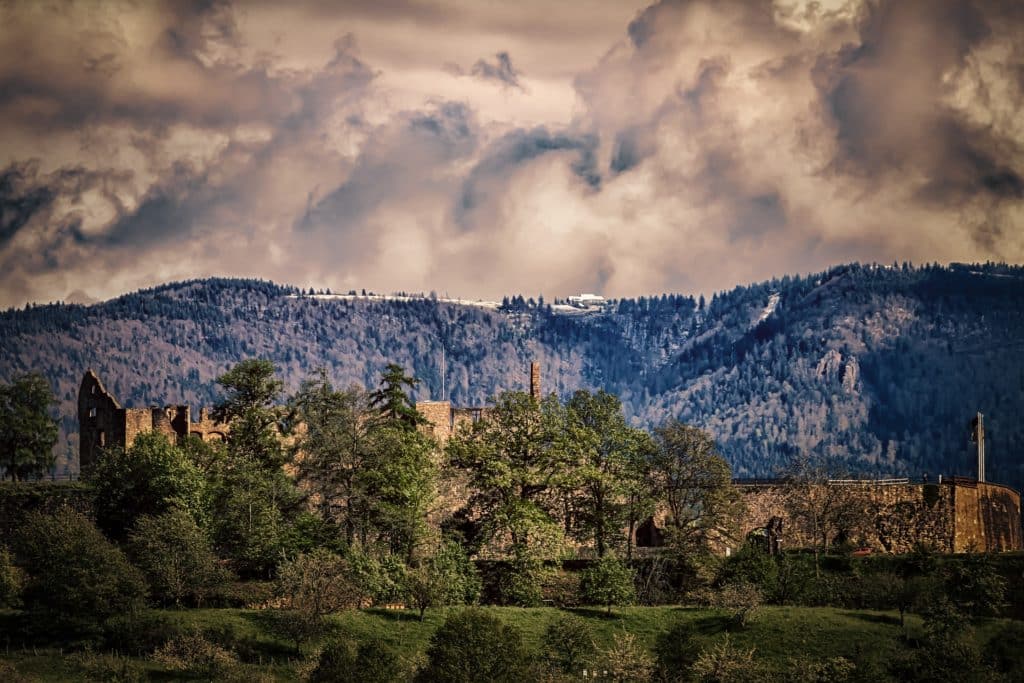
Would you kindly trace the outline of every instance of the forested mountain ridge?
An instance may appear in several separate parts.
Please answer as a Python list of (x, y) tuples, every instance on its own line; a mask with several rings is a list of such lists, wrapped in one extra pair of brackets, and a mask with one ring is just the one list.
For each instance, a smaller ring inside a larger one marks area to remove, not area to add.
[(825, 454), (849, 474), (900, 475), (974, 474), (967, 424), (978, 409), (986, 414), (989, 479), (1021, 487), (1024, 479), (1024, 367), (1024, 268), (1003, 265), (886, 267), (853, 264), (805, 277), (786, 277), (717, 294), (706, 304), (689, 296), (668, 295), (611, 301), (602, 312), (572, 315), (542, 302), (513, 297), (498, 309), (440, 301), (430, 297), (386, 298), (311, 296), (298, 289), (260, 281), (213, 279), (164, 285), (91, 306), (53, 304), (0, 313), (0, 382), (34, 369), (49, 377), (59, 401), (63, 435), (57, 469), (73, 468), (77, 451), (76, 394), (83, 371), (91, 366), (124, 405), (211, 404), (218, 394), (214, 378), (243, 357), (273, 359), (290, 389), (322, 365), (337, 385), (374, 385), (387, 362), (400, 363), (423, 380), (415, 398), (441, 398), (441, 348), (446, 356), (445, 392), (456, 405), (479, 405), (501, 390), (524, 388), (529, 360), (542, 362), (544, 390), (566, 395), (578, 388), (602, 388), (620, 395), (633, 421), (651, 427), (674, 415), (711, 430), (738, 476), (770, 476), (796, 451)]

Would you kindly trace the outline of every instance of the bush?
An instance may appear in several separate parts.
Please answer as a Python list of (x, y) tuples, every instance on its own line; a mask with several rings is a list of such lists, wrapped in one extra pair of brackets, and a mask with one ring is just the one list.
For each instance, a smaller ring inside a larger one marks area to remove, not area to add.
[(88, 650), (72, 656), (71, 660), (83, 675), (83, 679), (91, 681), (103, 681), (111, 683), (140, 683), (148, 679), (140, 664), (127, 657), (117, 655), (97, 653)]
[(123, 653), (130, 653), (134, 655), (143, 655), (151, 653), (168, 640), (182, 635), (181, 629), (164, 615), (154, 611), (142, 611), (132, 614), (118, 615), (106, 620), (103, 631), (103, 642), (106, 649)]
[(37, 623), (57, 627), (70, 632), (96, 631), (103, 622), (116, 615), (136, 613), (143, 606), (146, 588), (142, 574), (129, 564), (123, 553), (104, 538), (95, 525), (80, 513), (65, 509), (51, 516), (35, 514), (29, 516), (16, 538), (15, 548), (27, 575), (23, 596), (25, 606)]
[(635, 601), (634, 573), (625, 563), (609, 555), (599, 560), (592, 566), (583, 572), (581, 579), (580, 588), (581, 597), (584, 603), (605, 606), (609, 615), (613, 605), (619, 605), (630, 604)]
[(662, 633), (656, 641), (655, 650), (657, 680), (668, 682), (679, 682), (688, 680), (690, 670), (700, 654), (693, 625), (687, 622), (681, 622), (672, 627), (669, 631)]
[(1002, 606), (1006, 592), (1006, 581), (998, 572), (993, 558), (990, 554), (970, 553), (963, 558), (949, 562), (946, 566), (945, 577), (947, 595), (960, 610), (976, 616), (997, 614)]
[(418, 673), (417, 680), (423, 683), (512, 683), (531, 678), (529, 657), (519, 630), (502, 622), (495, 616), (479, 608), (469, 608), (449, 617), (443, 625), (434, 633), (427, 651), (427, 666)]
[(602, 668), (613, 681), (624, 682), (645, 681), (649, 680), (654, 669), (654, 665), (650, 655), (645, 648), (638, 644), (633, 634), (623, 632), (614, 634), (613, 645), (602, 653)]
[(541, 653), (548, 670), (569, 674), (581, 670), (588, 659), (593, 656), (595, 649), (592, 632), (587, 622), (573, 615), (561, 614), (548, 624), (541, 641)]
[(318, 549), (281, 563), (276, 586), (282, 600), (280, 609), (274, 613), (273, 624), (277, 631), (295, 642), (298, 651), (303, 643), (322, 634), (325, 628), (324, 617), (331, 612), (359, 606), (359, 589), (350, 581), (348, 564), (340, 557), (324, 549)]
[(475, 603), (480, 594), (480, 578), (474, 566), (457, 543), (445, 542), (434, 556), (423, 561), (419, 566), (405, 572), (405, 594), (409, 602), (418, 609), (422, 622), (426, 608), (437, 606)]
[(989, 642), (986, 648), (986, 658), (993, 668), (1006, 676), (1016, 680), (1024, 680), (1024, 624), (1017, 622), (1011, 622), (999, 631)]
[(216, 680), (223, 678), (240, 664), (233, 652), (209, 641), (201, 633), (195, 632), (190, 634), (176, 636), (157, 649), (152, 656), (152, 660), (169, 669)]
[(727, 633), (723, 639), (713, 646), (702, 651), (695, 662), (692, 670), (694, 680), (704, 683), (742, 683), (763, 678), (753, 658), (754, 649), (745, 650), (734, 645)]
[(748, 542), (735, 554), (726, 560), (719, 569), (714, 584), (719, 586), (729, 583), (741, 581), (757, 586), (765, 596), (774, 596), (777, 591), (779, 569), (778, 562), (762, 548), (756, 544)]
[(0, 545), (0, 607), (18, 607), (20, 604), (21, 592), (24, 580), (23, 573), (14, 563), (13, 556), (6, 547)]
[(741, 581), (724, 584), (721, 588), (702, 591), (696, 595), (698, 602), (721, 610), (727, 610), (731, 612), (730, 621), (732, 626), (739, 628), (745, 628), (753, 619), (762, 602), (760, 591), (755, 585)]
[(311, 672), (308, 679), (311, 683), (330, 683), (338, 681), (359, 681), (363, 683), (388, 683), (400, 679), (402, 672), (402, 666), (395, 652), (375, 640), (357, 645), (350, 641), (344, 640), (330, 643), (321, 651), (315, 667)]
[(139, 519), (130, 536), (129, 555), (146, 576), (151, 595), (158, 603), (179, 606), (185, 601), (199, 607), (229, 579), (228, 572), (219, 566), (208, 539), (188, 513), (176, 509), (158, 516), (144, 516)]
[(541, 560), (532, 558), (517, 558), (500, 566), (499, 586), (501, 604), (528, 607), (540, 606), (543, 601), (543, 586), (554, 572), (545, 566)]
[(581, 578), (579, 572), (563, 570), (551, 571), (546, 576), (542, 588), (542, 600), (543, 604), (561, 608), (572, 608), (580, 605), (580, 592)]

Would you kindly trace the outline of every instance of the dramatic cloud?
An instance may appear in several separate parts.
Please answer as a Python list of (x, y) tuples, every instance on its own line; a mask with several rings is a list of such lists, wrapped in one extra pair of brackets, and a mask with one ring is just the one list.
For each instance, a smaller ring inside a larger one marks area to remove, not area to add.
[(217, 274), (266, 277), (303, 286), (444, 291), (465, 297), (542, 293), (549, 297), (594, 290), (613, 296), (676, 290), (707, 291), (787, 272), (805, 272), (843, 261), (1024, 260), (1024, 7), (1012, 0), (831, 0), (668, 0), (649, 6), (602, 2), (492, 4), (455, 0), (426, 3), (391, 0), (348, 3), (9, 3), (0, 10), (0, 306), (58, 299), (92, 300), (160, 281)]

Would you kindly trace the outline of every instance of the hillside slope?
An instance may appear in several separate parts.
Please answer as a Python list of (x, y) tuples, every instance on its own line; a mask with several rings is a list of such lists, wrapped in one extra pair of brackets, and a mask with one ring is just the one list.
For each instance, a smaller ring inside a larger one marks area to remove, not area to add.
[(441, 397), (441, 346), (446, 353), (446, 392), (456, 404), (477, 406), (502, 389), (523, 388), (530, 359), (542, 362), (545, 390), (565, 395), (577, 388), (604, 388), (621, 396), (634, 422), (651, 427), (674, 415), (712, 430), (738, 476), (770, 476), (797, 451), (827, 454), (847, 473), (875, 475), (974, 474), (966, 424), (978, 409), (986, 414), (990, 479), (1020, 487), (1024, 479), (1024, 373), (1024, 268), (995, 265), (911, 268), (849, 265), (806, 277), (786, 277), (717, 294), (706, 306), (689, 296), (669, 295), (612, 301), (603, 312), (569, 315), (564, 308), (514, 297), (500, 306), (442, 301), (427, 297), (312, 296), (267, 282), (215, 279), (166, 285), (88, 307), (56, 304), (0, 313), (0, 381), (29, 370), (41, 371), (53, 382), (62, 414), (61, 469), (73, 471), (77, 442), (75, 408), (77, 387), (85, 368), (93, 367), (123, 404), (137, 406), (171, 403), (210, 404), (216, 397), (215, 377), (243, 357), (267, 357), (277, 363), (289, 389), (318, 367), (327, 367), (335, 383), (373, 385), (386, 362), (399, 362), (423, 379), (417, 399)]

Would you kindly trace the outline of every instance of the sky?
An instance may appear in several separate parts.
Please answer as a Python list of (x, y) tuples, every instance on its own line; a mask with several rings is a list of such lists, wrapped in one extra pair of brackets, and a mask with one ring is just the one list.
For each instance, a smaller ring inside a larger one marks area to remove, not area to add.
[(847, 262), (1023, 261), (1024, 244), (1024, 4), (1016, 0), (666, 0), (652, 4), (630, 0), (376, 0), (287, 2), (12, 2), (0, 0), (0, 308), (60, 300), (85, 303), (168, 281), (210, 276), (255, 277), (316, 289), (430, 292), (469, 299), (541, 294), (550, 299), (586, 291), (617, 297), (669, 292), (698, 293)]

